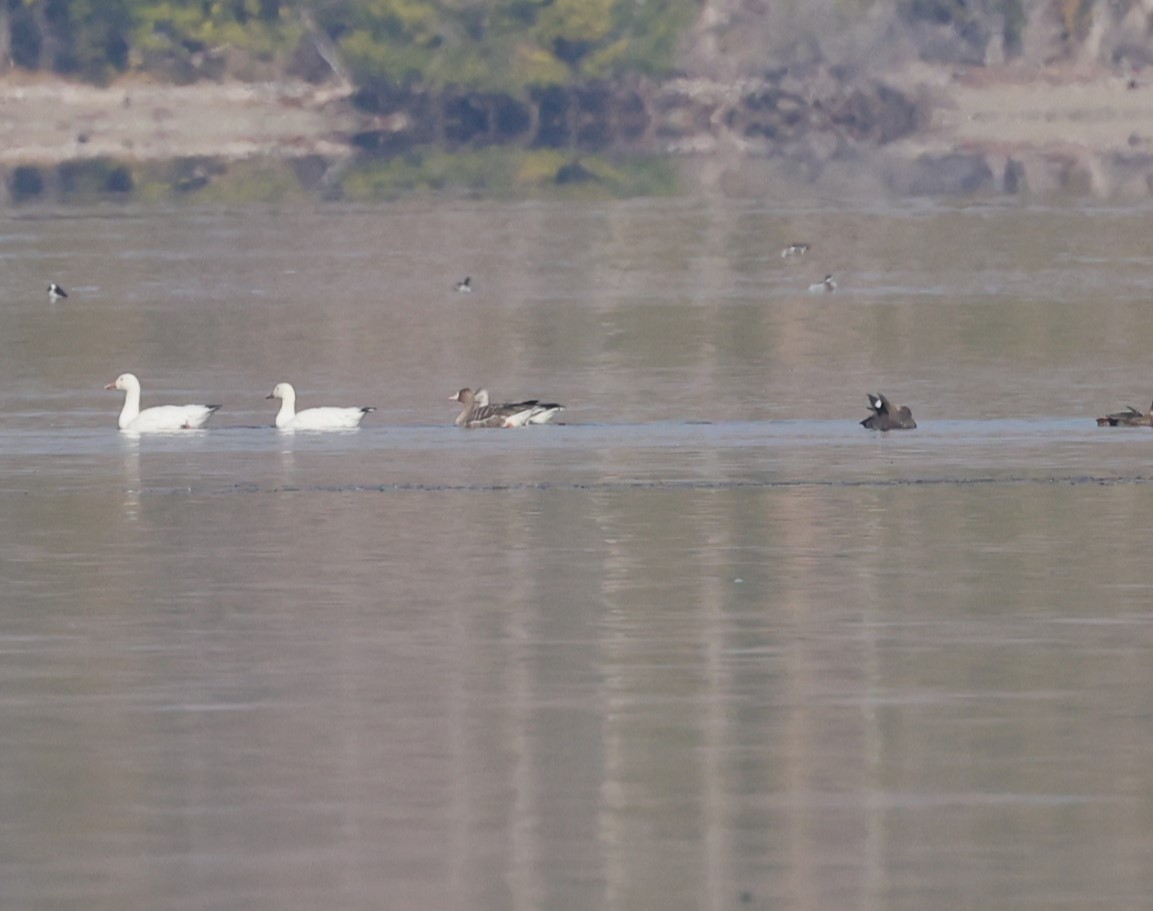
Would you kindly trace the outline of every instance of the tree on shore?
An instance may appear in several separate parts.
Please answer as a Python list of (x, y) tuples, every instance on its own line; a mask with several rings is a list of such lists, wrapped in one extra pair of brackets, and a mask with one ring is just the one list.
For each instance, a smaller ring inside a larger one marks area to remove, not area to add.
[[(144, 72), (176, 82), (209, 78), (272, 79), (285, 74), (319, 81), (336, 75), (341, 82), (405, 92), (465, 91), (518, 93), (543, 87), (583, 84), (638, 74), (667, 76), (693, 60), (708, 59), (725, 74), (747, 74), (800, 60), (891, 63), (896, 49), (935, 62), (978, 65), (1018, 59), (1035, 66), (1064, 61), (1138, 67), (1153, 65), (1150, 14), (1139, 0), (0, 0), (0, 55), (9, 67), (57, 73), (100, 84), (127, 72)], [(698, 53), (685, 54), (689, 42)]]
[(489, 90), (607, 78), (626, 72), (664, 73), (675, 67), (678, 43), (697, 10), (696, 0), (443, 0), (0, 0), (0, 43), (10, 66), (103, 82), (129, 71), (149, 72), (179, 81), (237, 75), (263, 68), (270, 72), (301, 69), (302, 49), (323, 60), (328, 72), (363, 84), (378, 82), (434, 90), (450, 85)]

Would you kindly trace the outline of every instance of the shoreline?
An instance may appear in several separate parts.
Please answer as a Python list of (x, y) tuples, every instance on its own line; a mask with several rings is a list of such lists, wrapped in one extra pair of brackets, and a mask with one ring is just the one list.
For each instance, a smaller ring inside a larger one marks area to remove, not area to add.
[(1074, 148), (1095, 153), (1129, 152), (1142, 147), (1153, 151), (1153, 81), (1102, 73), (1081, 75), (1050, 70), (1029, 78), (1016, 71), (976, 70), (953, 74), (950, 79), (921, 83), (929, 99), (930, 119), (927, 128), (907, 141), (931, 147), (947, 146), (992, 152), (1066, 150)]
[[(48, 78), (0, 79), (0, 163), (52, 164), (71, 159), (106, 156), (134, 160), (204, 156), (239, 158), (266, 155), (289, 158), (312, 154), (340, 157), (353, 153), (347, 136), (377, 119), (351, 110), (351, 88), (320, 87), (288, 80), (275, 83), (204, 82), (180, 86), (127, 78), (104, 88)], [(897, 142), (913, 146), (1005, 149), (1077, 146), (1097, 152), (1129, 150), (1136, 144), (1153, 146), (1153, 84), (1110, 74), (1061, 79), (1048, 72), (1026, 80), (1020, 73), (985, 70), (964, 72), (921, 66), (881, 81), (918, 100), (927, 112), (925, 128)]]
[[(961, 69), (918, 65), (879, 80), (920, 110), (918, 129), (891, 142), (866, 139), (859, 144), (897, 192), (953, 192), (1084, 189), (1098, 196), (1122, 191), (1148, 197), (1153, 191), (1153, 82), (1104, 73), (1018, 72), (1007, 69)], [(0, 169), (47, 168), (102, 158), (135, 165), (192, 159), (293, 161), (311, 156), (340, 163), (361, 153), (353, 137), (377, 129), (383, 136), (400, 135), (412, 125), (402, 116), (393, 118), (359, 112), (351, 104), (352, 88), (283, 81), (272, 83), (206, 82), (180, 86), (127, 77), (105, 88), (21, 74), (0, 80)], [(620, 145), (702, 162), (720, 157), (712, 169), (773, 159), (772, 140), (753, 140), (717, 114), (749, 88), (701, 81), (699, 91), (709, 118), (688, 117), (682, 133), (669, 140), (669, 127), (680, 128), (681, 109), (660, 109), (662, 90), (692, 97), (674, 81), (655, 87), (656, 106), (645, 129)], [(814, 165), (818, 173), (837, 147), (826, 126), (806, 131), (801, 118), (799, 145), (823, 152)]]
[(310, 155), (338, 158), (350, 156), (353, 150), (341, 134), (356, 129), (360, 121), (345, 102), (349, 93), (288, 81), (277, 83), (199, 83), (180, 87), (139, 80), (121, 81), (104, 88), (56, 80), (5, 80), (0, 80), (0, 165), (56, 165), (64, 162), (104, 157), (137, 162), (196, 157), (239, 159), (258, 157), (295, 158)]

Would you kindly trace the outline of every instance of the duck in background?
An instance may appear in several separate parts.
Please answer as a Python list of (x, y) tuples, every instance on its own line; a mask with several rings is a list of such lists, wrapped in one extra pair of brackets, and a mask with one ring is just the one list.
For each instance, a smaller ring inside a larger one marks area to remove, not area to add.
[(1131, 406), (1127, 406), (1125, 411), (1111, 413), (1096, 419), (1097, 426), (1108, 426), (1112, 427), (1123, 426), (1143, 426), (1148, 427), (1153, 426), (1153, 406), (1152, 404), (1149, 413), (1143, 413)]
[(875, 412), (859, 423), (868, 429), (881, 431), (915, 429), (917, 425), (908, 406), (904, 404), (895, 410), (888, 399), (882, 394), (867, 393), (869, 407)]
[(827, 274), (821, 282), (810, 285), (808, 289), (810, 293), (833, 293), (837, 288), (837, 284), (834, 278), (833, 274)]

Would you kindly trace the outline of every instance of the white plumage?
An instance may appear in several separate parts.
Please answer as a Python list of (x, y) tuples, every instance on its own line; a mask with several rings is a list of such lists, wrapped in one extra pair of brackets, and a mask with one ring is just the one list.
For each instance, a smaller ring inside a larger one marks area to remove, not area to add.
[(125, 402), (118, 419), (119, 430), (139, 432), (155, 432), (202, 428), (220, 405), (201, 405), (197, 404), (156, 406), (140, 410), (141, 385), (135, 374), (125, 373), (104, 388), (126, 391)]
[(337, 407), (325, 406), (306, 409), (298, 412), (295, 410), (296, 394), (292, 384), (282, 381), (275, 386), (268, 399), (280, 399), (282, 403), (275, 419), (275, 427), (284, 430), (333, 430), (352, 429), (357, 428), (365, 415), (374, 411), (374, 407)]

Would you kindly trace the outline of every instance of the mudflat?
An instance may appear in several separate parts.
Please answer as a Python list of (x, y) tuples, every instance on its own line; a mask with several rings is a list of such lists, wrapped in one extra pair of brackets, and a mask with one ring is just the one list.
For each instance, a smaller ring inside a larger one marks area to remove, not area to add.
[[(68, 160), (103, 157), (140, 161), (202, 156), (229, 158), (322, 156), (333, 158), (351, 154), (348, 137), (366, 122), (348, 103), (349, 87), (320, 87), (288, 80), (273, 83), (205, 82), (188, 85), (161, 84), (134, 76), (104, 87), (16, 74), (0, 81), (0, 164), (56, 164)], [(903, 91), (921, 97), (929, 112), (926, 129), (891, 150), (913, 156), (928, 151), (959, 148), (974, 151), (1006, 152), (1074, 147), (1094, 152), (1153, 150), (1153, 83), (1117, 74), (977, 69), (965, 71), (922, 66), (895, 76), (890, 82)]]
[[(1153, 82), (1113, 73), (1050, 70), (1034, 71), (980, 69), (956, 73), (944, 79), (923, 80), (928, 86), (931, 115), (929, 128), (911, 142), (991, 151), (1075, 147), (1095, 152), (1149, 148), (1153, 138)], [(903, 78), (899, 83), (907, 90), (915, 80)]]
[(104, 88), (56, 80), (9, 78), (0, 83), (0, 163), (52, 164), (80, 158), (111, 157), (123, 160), (156, 160), (197, 156), (240, 158), (259, 156), (293, 157), (316, 154), (334, 157), (350, 152), (341, 134), (355, 126), (356, 117), (342, 100), (346, 93), (295, 82), (261, 83), (200, 83), (182, 86), (159, 84), (141, 80), (125, 80)]

